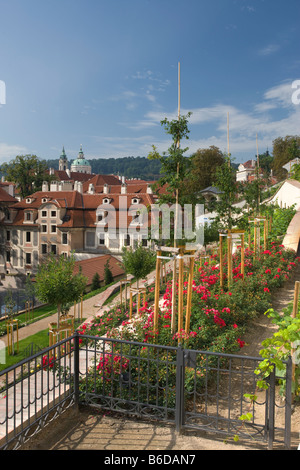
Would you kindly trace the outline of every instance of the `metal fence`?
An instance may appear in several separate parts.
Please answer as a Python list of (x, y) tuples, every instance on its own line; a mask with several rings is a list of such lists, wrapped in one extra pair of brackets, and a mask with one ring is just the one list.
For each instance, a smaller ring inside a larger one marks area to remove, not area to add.
[[(230, 437), (236, 435), (265, 442), (270, 450), (277, 441), (290, 449), (291, 411), (291, 361), (286, 362), (285, 399), (278, 404), (276, 400), (277, 391), (275, 370), (269, 378), (268, 390), (257, 392), (255, 370), (262, 359), (250, 357), (189, 350), (175, 347), (124, 341), (107, 338), (101, 338), (75, 333), (74, 335), (6, 370), (0, 374), (2, 398), (0, 404), (0, 449), (16, 449), (38, 432), (51, 420), (59, 416), (67, 407), (82, 404), (127, 415), (153, 419), (175, 425), (177, 430), (194, 429)], [(279, 412), (284, 418), (279, 428), (274, 418)], [(255, 405), (244, 395), (256, 393)], [(240, 420), (241, 415), (251, 413), (251, 418), (245, 422)]]

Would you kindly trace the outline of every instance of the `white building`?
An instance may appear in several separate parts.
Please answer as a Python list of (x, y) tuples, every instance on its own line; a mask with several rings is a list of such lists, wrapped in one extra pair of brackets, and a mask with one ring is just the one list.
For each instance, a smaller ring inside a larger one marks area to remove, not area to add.
[(300, 211), (300, 182), (292, 179), (288, 179), (283, 183), (277, 191), (269, 202), (271, 204), (275, 204), (277, 203), (279, 207), (284, 208), (292, 207), (295, 203), (295, 209)]

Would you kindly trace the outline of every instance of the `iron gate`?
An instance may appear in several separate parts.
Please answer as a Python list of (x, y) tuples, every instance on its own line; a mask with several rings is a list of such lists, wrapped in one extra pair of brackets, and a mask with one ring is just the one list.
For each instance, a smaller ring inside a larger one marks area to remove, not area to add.
[[(217, 434), (222, 434), (228, 437), (236, 435), (240, 437), (266, 441), (270, 450), (273, 446), (274, 441), (284, 442), (286, 447), (290, 448), (291, 412), (291, 388), (292, 366), (291, 360), (286, 361), (285, 382), (285, 399), (279, 396), (277, 384), (276, 367), (268, 378), (268, 388), (264, 390), (257, 388), (257, 376), (255, 372), (262, 358), (234, 355), (179, 349), (181, 356), (181, 364), (179, 372), (181, 376), (181, 388), (177, 391), (180, 395), (181, 410), (178, 415), (177, 427), (184, 429), (195, 429)], [(283, 424), (279, 428), (275, 422), (275, 411), (281, 412)]]

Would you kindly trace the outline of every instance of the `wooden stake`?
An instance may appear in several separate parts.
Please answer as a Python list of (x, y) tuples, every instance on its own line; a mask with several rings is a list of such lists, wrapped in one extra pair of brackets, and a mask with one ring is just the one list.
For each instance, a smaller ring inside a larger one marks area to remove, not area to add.
[(189, 268), (188, 284), (187, 297), (186, 316), (186, 320), (185, 331), (187, 334), (189, 333), (190, 325), (191, 309), (192, 291), (193, 274), (194, 270), (194, 257), (192, 257), (191, 259), (190, 257)]
[(241, 236), (241, 272), (243, 280), (244, 280), (244, 250), (245, 246), (244, 237), (244, 233), (242, 233)]
[(231, 260), (232, 253), (232, 249), (231, 245), (232, 239), (231, 233), (232, 232), (228, 231), (227, 242), (227, 251), (228, 269), (228, 287), (229, 287), (231, 283), (232, 273), (232, 258)]
[(176, 258), (174, 258), (173, 265), (173, 270), (172, 289), (172, 305), (171, 324), (171, 331), (173, 335), (175, 334), (176, 324), (176, 289), (177, 271), (177, 267)]
[(219, 250), (220, 268), (220, 286), (223, 287), (223, 238), (221, 234), (219, 234)]
[(156, 333), (158, 325), (158, 321), (159, 303), (160, 283), (160, 267), (161, 261), (160, 257), (162, 252), (157, 250), (156, 269), (155, 292), (154, 316), (154, 333)]
[[(298, 314), (299, 293), (300, 289), (300, 282), (296, 280), (295, 285), (294, 294), (293, 309), (292, 314), (292, 318), (296, 318), (296, 317)], [(296, 367), (294, 359), (292, 362), (292, 382), (295, 382), (295, 371)], [(291, 353), (292, 359), (295, 353), (295, 349), (293, 348), (292, 347)]]
[(183, 263), (184, 265), (183, 256), (183, 249), (180, 249), (179, 254), (180, 258), (179, 259), (179, 269), (178, 290), (178, 334), (180, 335), (181, 331), (183, 328)]

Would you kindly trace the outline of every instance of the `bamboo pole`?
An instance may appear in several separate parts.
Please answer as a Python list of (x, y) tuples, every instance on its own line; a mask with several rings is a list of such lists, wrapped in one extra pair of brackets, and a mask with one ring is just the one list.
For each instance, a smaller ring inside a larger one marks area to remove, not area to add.
[(244, 251), (245, 247), (244, 234), (243, 232), (241, 235), (241, 271), (243, 281), (244, 279), (244, 271), (245, 273), (244, 266), (245, 266), (244, 261)]
[(179, 269), (178, 290), (178, 334), (180, 335), (181, 331), (183, 328), (183, 262), (184, 264), (183, 257), (183, 249), (181, 248), (179, 252)]
[(171, 331), (173, 335), (174, 335), (176, 327), (176, 286), (177, 272), (177, 268), (176, 257), (174, 257), (173, 264), (173, 270), (172, 289), (172, 304), (171, 323)]
[(220, 268), (220, 286), (223, 287), (223, 238), (221, 234), (219, 234), (219, 250)]
[(232, 257), (231, 259), (232, 253), (232, 236), (230, 231), (228, 231), (227, 240), (227, 253), (228, 271), (228, 288), (231, 284), (232, 272)]
[(192, 290), (193, 275), (194, 269), (194, 262), (195, 260), (193, 256), (191, 259), (190, 257), (189, 268), (188, 284), (187, 297), (186, 316), (186, 320), (185, 331), (188, 335), (189, 332), (190, 326), (191, 308)]
[(264, 222), (264, 251), (267, 250), (267, 219), (265, 219)]
[[(300, 289), (300, 282), (296, 280), (295, 285), (294, 294), (293, 307), (292, 314), (292, 318), (296, 318), (298, 314), (299, 293)], [(295, 382), (295, 373), (296, 365), (294, 360), (293, 359), (292, 366), (292, 382)], [(295, 353), (295, 349), (293, 348), (292, 347), (291, 353), (292, 359)]]
[(130, 292), (130, 316), (129, 314), (130, 321), (132, 318), (132, 308), (133, 296), (131, 290)]
[(160, 267), (161, 261), (160, 257), (162, 252), (159, 250), (157, 251), (156, 268), (156, 275), (155, 290), (155, 294), (154, 315), (154, 333), (157, 331), (158, 323), (159, 301), (160, 285)]

